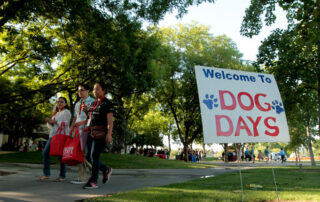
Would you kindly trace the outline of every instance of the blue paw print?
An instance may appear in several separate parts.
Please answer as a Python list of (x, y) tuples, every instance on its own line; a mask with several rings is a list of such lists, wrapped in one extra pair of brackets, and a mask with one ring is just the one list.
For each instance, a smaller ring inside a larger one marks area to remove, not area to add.
[(280, 114), (282, 112), (284, 112), (284, 110), (281, 102), (279, 102), (276, 100), (274, 101), (272, 101), (272, 109), (277, 111), (275, 112), (278, 114)]
[(206, 94), (205, 97), (206, 99), (203, 100), (203, 102), (210, 110), (214, 108), (212, 107), (218, 107), (217, 101), (219, 100), (216, 98), (215, 99), (213, 94), (209, 96), (209, 94)]

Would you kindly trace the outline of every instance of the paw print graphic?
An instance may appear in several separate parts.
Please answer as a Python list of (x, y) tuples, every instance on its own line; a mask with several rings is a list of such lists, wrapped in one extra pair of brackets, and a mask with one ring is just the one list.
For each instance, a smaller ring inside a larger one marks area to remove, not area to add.
[(218, 107), (218, 103), (217, 105), (218, 100), (216, 97), (215, 99), (213, 94), (209, 96), (209, 94), (206, 94), (205, 96), (205, 100), (204, 98), (203, 102), (208, 108), (208, 109), (212, 110), (214, 106), (215, 108)]
[(276, 111), (277, 114), (281, 114), (279, 113), (284, 112), (284, 109), (282, 103), (277, 101), (278, 100), (274, 100), (273, 102), (272, 100), (272, 109)]

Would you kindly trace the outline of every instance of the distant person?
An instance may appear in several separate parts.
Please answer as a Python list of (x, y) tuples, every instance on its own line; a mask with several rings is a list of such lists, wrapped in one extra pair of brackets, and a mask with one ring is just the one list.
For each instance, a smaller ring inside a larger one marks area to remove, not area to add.
[(222, 160), (225, 161), (225, 152), (223, 150), (222, 155)]
[(249, 151), (248, 148), (246, 148), (245, 153), (245, 160), (247, 161), (251, 161), (251, 156)]
[(263, 161), (263, 155), (260, 149), (258, 152), (258, 157), (259, 163), (262, 159)]
[[(50, 143), (52, 138), (56, 133), (62, 122), (66, 123), (65, 124), (65, 129), (66, 134), (69, 134), (69, 127), (71, 116), (71, 112), (69, 111), (66, 98), (62, 97), (58, 97), (57, 104), (55, 109), (52, 114), (52, 118), (46, 118), (45, 121), (52, 126), (49, 134), (49, 138), (45, 147), (43, 151), (43, 174), (44, 174), (39, 180), (41, 181), (46, 180), (50, 178), (50, 155), (49, 157), (50, 149)], [(62, 163), (61, 164), (61, 160), (62, 156), (58, 157), (58, 158), (60, 162), (60, 171), (59, 176), (55, 181), (60, 182), (65, 180), (66, 174), (66, 165)]]
[(229, 147), (227, 153), (228, 151), (228, 161), (232, 161), (233, 155), (233, 154), (230, 150), (229, 152)]
[(24, 142), (24, 144), (22, 148), (22, 152), (28, 152), (29, 146), (27, 142), (28, 141)]
[(164, 150), (165, 158), (168, 159), (169, 159), (170, 155), (169, 150), (167, 149)]
[(23, 152), (24, 144), (21, 144), (17, 147), (19, 147), (19, 152)]
[[(114, 109), (112, 102), (105, 97), (105, 95), (107, 92), (107, 88), (105, 84), (101, 82), (97, 82), (94, 86), (93, 92), (95, 97), (97, 99), (91, 106), (87, 107), (83, 105), (83, 110), (89, 115), (88, 124), (90, 125), (90, 129), (91, 133), (87, 141), (88, 151), (86, 159), (92, 162), (92, 169), (91, 176), (87, 183), (82, 187), (85, 189), (91, 189), (98, 188), (98, 180), (99, 168), (103, 173), (103, 179), (102, 181), (104, 185), (110, 178), (112, 172), (112, 168), (105, 166), (100, 160), (100, 154), (104, 151), (106, 144), (110, 144), (112, 140), (113, 119), (113, 115)], [(99, 134), (97, 132), (104, 135), (102, 137), (94, 136)]]
[[(74, 117), (72, 121), (71, 127), (70, 127), (72, 132), (73, 129), (75, 132), (77, 127), (79, 130), (79, 135), (83, 147), (86, 148), (86, 145), (83, 145), (84, 143), (86, 144), (87, 136), (85, 136), (89, 134), (85, 134), (84, 130), (86, 127), (86, 121), (87, 117), (86, 113), (82, 110), (82, 106), (83, 104), (87, 106), (91, 105), (95, 100), (91, 97), (89, 95), (90, 89), (88, 85), (84, 84), (79, 84), (78, 87), (78, 95), (81, 99), (75, 104), (74, 113)], [(86, 166), (90, 168), (91, 166), (89, 162), (84, 160), (84, 163), (78, 164), (78, 175), (77, 179), (70, 181), (73, 184), (84, 184), (87, 182), (86, 167)]]
[(254, 147), (252, 145), (251, 154), (253, 162), (254, 164), (255, 162), (255, 156), (254, 151)]
[(37, 145), (35, 141), (33, 141), (32, 145), (30, 147), (30, 151), (37, 151), (38, 149)]
[(236, 161), (237, 159), (237, 153), (236, 148), (232, 154), (232, 161)]
[(284, 150), (283, 149), (282, 147), (280, 153), (281, 159), (281, 163), (285, 162), (286, 161), (285, 156), (286, 154)]
[(266, 159), (266, 163), (268, 163), (269, 159), (269, 152), (268, 145), (264, 151), (265, 159)]
[(134, 147), (132, 147), (129, 154), (131, 155), (135, 155), (136, 153), (136, 148)]
[(38, 143), (38, 147), (40, 151), (43, 151), (46, 143), (44, 141), (40, 140)]
[(139, 150), (139, 155), (142, 156), (144, 152), (142, 145)]

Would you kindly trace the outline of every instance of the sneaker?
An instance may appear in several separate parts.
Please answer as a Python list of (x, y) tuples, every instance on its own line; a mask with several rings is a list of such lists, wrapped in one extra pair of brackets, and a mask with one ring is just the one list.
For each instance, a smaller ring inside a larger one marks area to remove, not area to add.
[(102, 179), (103, 184), (104, 184), (111, 179), (110, 178), (112, 172), (112, 168), (107, 168), (107, 169), (103, 174), (103, 181)]
[(84, 181), (79, 180), (81, 179), (78, 179), (70, 181), (71, 184), (86, 184), (86, 182)]
[(97, 183), (92, 182), (88, 182), (87, 184), (82, 187), (85, 189), (93, 189), (98, 188), (98, 187)]

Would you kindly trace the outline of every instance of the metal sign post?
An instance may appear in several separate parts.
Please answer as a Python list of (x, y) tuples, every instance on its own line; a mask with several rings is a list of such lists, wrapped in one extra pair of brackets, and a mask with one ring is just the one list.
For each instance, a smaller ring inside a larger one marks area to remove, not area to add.
[(237, 145), (239, 144), (236, 145), (237, 150), (237, 154), (238, 166), (240, 176), (241, 188), (242, 198), (242, 202), (244, 201), (243, 185), (242, 176), (240, 164), (240, 160), (241, 156), (240, 157), (241, 144)]

